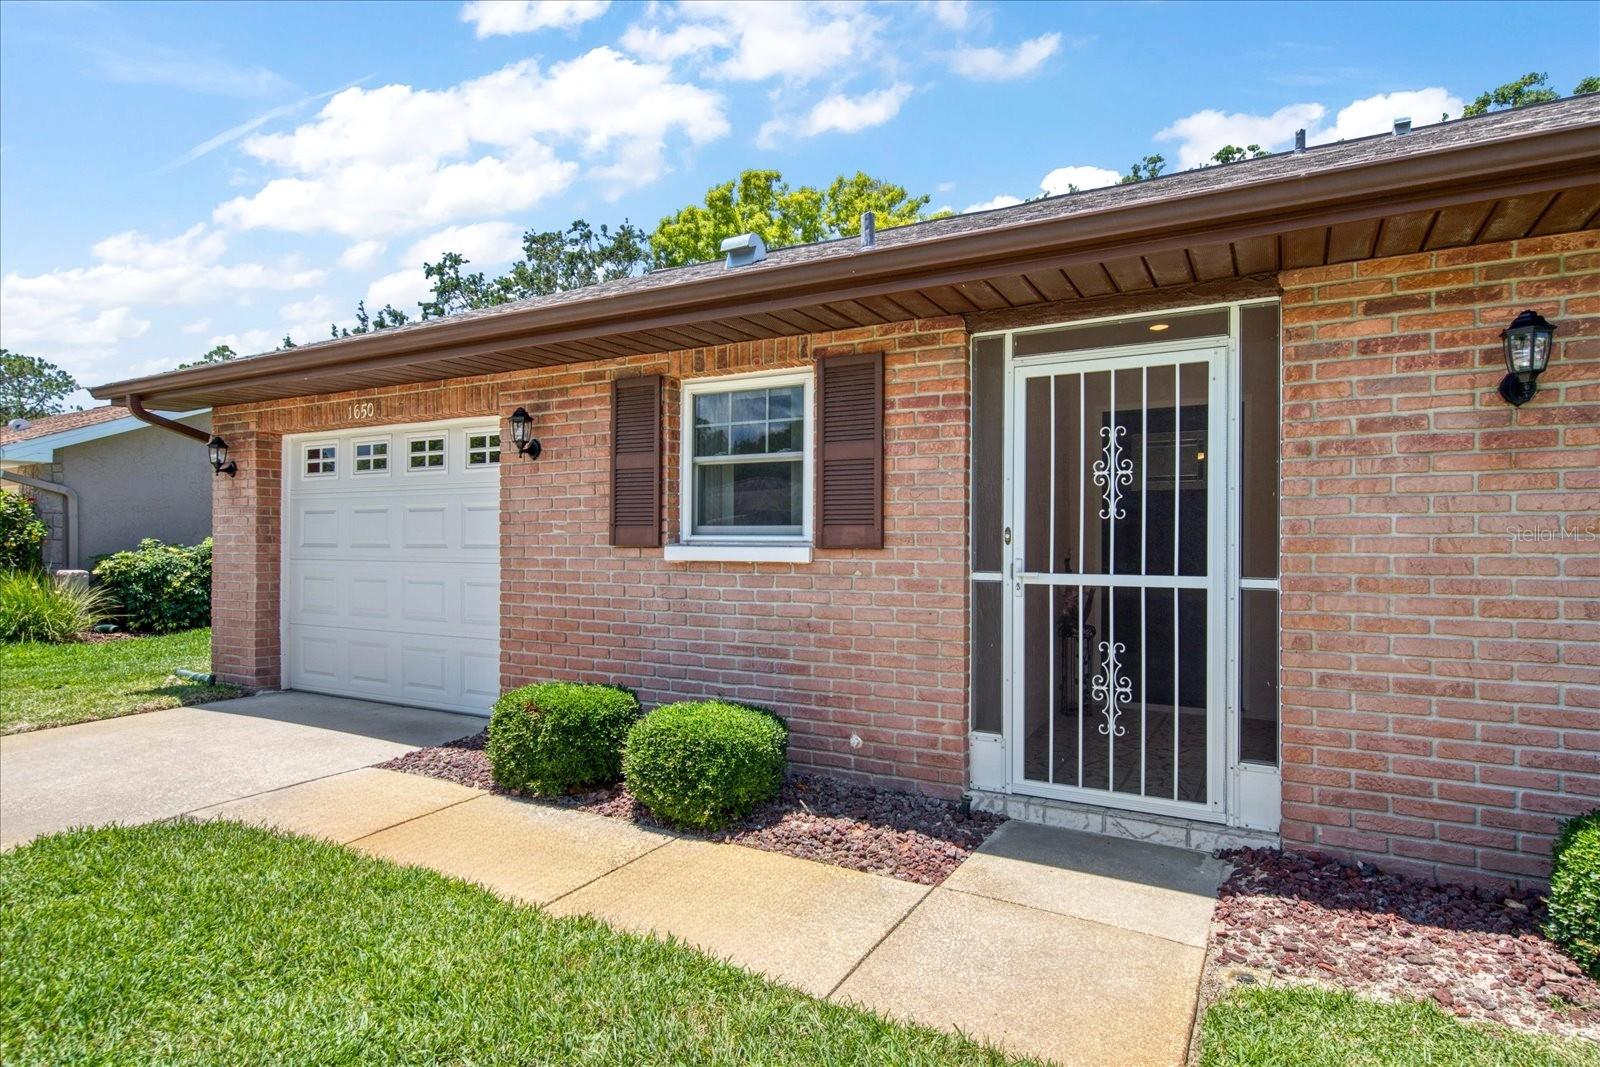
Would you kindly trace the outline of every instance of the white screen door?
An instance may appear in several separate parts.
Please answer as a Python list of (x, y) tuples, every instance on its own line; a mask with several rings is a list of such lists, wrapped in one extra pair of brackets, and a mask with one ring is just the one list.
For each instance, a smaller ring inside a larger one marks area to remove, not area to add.
[(1203, 341), (1200, 346), (1018, 362), (1013, 376), (1011, 462), (1011, 685), (1009, 702), (1012, 788), (1017, 792), (1203, 818), (1222, 818), (1225, 789), (1226, 459), (1225, 346)]

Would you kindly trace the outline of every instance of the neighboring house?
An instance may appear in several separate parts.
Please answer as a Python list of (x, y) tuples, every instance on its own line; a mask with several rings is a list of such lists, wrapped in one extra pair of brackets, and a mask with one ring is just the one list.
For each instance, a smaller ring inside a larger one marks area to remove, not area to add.
[[(1400, 869), (1479, 880), (1542, 879), (1558, 819), (1596, 805), (1600, 775), (1600, 96), (1590, 96), (920, 224), (849, 239), (693, 266), (248, 359), (107, 385), (94, 395), (173, 408), (209, 406), (238, 474), (216, 479), (215, 667), (227, 680), (482, 712), (502, 689), (537, 678), (604, 679), (637, 687), (648, 702), (716, 693), (770, 705), (789, 718), (796, 762), (1049, 822), (1199, 847), (1263, 840), (1360, 856)], [(1526, 309), (1557, 326), (1537, 396), (1520, 408), (1502, 400), (1503, 331)], [(522, 458), (512, 440), (522, 411), (543, 450)]]
[[(91, 569), (99, 557), (133, 547), (146, 536), (174, 543), (193, 544), (211, 535), (211, 471), (203, 445), (147, 425), (119, 406), (104, 406), (32, 420), (26, 429), (0, 428), (0, 489), (28, 494), (51, 531), (42, 552), (48, 569)], [(188, 406), (171, 416), (201, 431), (210, 431), (210, 410)]]

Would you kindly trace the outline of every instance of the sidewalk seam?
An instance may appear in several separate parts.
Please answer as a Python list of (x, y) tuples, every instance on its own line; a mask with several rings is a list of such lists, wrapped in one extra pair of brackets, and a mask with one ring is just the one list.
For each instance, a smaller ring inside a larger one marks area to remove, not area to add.
[(668, 839), (591, 878), (577, 886), (543, 903), (541, 907), (548, 907), (611, 875), (669, 845), (683, 839), (675, 837), (669, 837)]
[[(1153, 933), (1065, 912), (1058, 911), (1006, 898), (941, 885), (950, 892), (978, 899), (987, 900), (1023, 908), (1041, 913), (1164, 941), (1181, 947), (1196, 948), (1204, 952), (1205, 945), (1196, 945), (1161, 934)], [(1211, 919), (1207, 918), (1206, 927), (1206, 936), (1208, 942)], [(1213, 901), (1213, 916), (1215, 908)]]
[(924, 886), (924, 891), (914, 904), (857, 959), (848, 970), (828, 991), (821, 999), (831, 1000), (838, 991), (882, 944), (899, 929), (914, 912), (923, 905), (938, 886)]

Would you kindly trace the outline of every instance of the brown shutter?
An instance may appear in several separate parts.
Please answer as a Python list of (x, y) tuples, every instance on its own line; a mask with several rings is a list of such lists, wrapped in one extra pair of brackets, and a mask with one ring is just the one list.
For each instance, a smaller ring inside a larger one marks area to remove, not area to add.
[(661, 489), (662, 376), (617, 378), (612, 385), (612, 442), (611, 545), (631, 547), (658, 547), (661, 543), (662, 509)]
[(881, 548), (883, 544), (884, 392), (883, 353), (865, 352), (821, 358), (817, 366), (818, 399), (816, 524), (818, 548)]

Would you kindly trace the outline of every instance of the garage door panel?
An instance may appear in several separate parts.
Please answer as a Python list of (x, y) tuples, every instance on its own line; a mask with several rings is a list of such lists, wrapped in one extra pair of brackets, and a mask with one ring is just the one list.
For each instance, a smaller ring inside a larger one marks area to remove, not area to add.
[[(467, 434), (497, 431), (493, 423), (414, 426), (289, 440), (284, 598), (286, 677), (290, 687), (483, 714), (498, 696), (500, 607), (498, 468), (466, 465)], [(409, 440), (442, 436), (446, 439), (445, 467), (412, 473), (404, 469)], [(388, 471), (354, 471), (357, 457), (370, 464), (372, 442), (388, 442)]]

